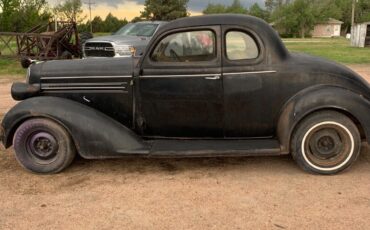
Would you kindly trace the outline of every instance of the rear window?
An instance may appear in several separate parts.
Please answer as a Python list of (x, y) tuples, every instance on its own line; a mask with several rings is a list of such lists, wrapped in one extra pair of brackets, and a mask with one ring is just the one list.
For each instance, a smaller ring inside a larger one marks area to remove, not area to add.
[(230, 60), (245, 60), (254, 59), (258, 57), (259, 55), (259, 49), (256, 42), (255, 41), (251, 36), (246, 33), (238, 31), (231, 31), (226, 34), (226, 50), (227, 58)]

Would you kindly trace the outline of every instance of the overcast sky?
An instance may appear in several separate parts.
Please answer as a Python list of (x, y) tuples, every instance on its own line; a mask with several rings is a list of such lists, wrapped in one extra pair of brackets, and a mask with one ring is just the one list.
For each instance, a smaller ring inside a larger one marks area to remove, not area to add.
[[(100, 16), (104, 18), (110, 11), (117, 17), (122, 18), (126, 18), (130, 20), (136, 16), (138, 16), (143, 9), (143, 4), (146, 0), (90, 0), (95, 3), (92, 9), (93, 18), (95, 16)], [(207, 6), (208, 3), (219, 3), (229, 5), (234, 1), (232, 0), (189, 0), (188, 8), (192, 15), (197, 15), (201, 13), (203, 9)], [(257, 2), (262, 6), (264, 5), (264, 0), (240, 0), (242, 4), (248, 7), (253, 4)], [(60, 0), (49, 0), (51, 5), (55, 5)], [(84, 5), (84, 13), (86, 14), (88, 13), (87, 9), (87, 5)], [(89, 0), (81, 0), (84, 2), (89, 2)]]

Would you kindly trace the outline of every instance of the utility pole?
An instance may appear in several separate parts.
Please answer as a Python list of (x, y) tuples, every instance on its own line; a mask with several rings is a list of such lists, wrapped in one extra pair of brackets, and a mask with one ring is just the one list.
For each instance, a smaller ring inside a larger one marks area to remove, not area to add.
[(352, 0), (352, 13), (351, 24), (351, 28), (355, 27), (354, 26), (355, 20), (355, 14), (356, 0)]
[(92, 12), (91, 14), (92, 9), (92, 5), (96, 4), (94, 3), (96, 2), (92, 2), (91, 0), (87, 0), (89, 1), (84, 3), (87, 4), (89, 9), (90, 21), (90, 32), (93, 33), (92, 22)]

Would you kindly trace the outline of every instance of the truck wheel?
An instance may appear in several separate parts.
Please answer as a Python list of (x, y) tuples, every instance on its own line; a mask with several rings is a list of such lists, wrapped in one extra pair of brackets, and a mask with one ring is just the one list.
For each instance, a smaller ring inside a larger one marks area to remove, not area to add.
[(291, 148), (292, 155), (293, 157), (300, 167), (309, 172), (328, 175), (337, 173), (344, 170), (353, 164), (359, 155), (361, 146), (361, 140), (359, 132), (353, 121), (346, 116), (338, 112), (332, 111), (323, 111), (312, 114), (301, 122), (296, 129), (292, 137)]
[(36, 173), (42, 173), (46, 174), (57, 173), (61, 171), (71, 164), (76, 154), (75, 146), (68, 132), (60, 125), (48, 119), (37, 118), (28, 120), (19, 126), (15, 133), (13, 141), (16, 159), (26, 169)]

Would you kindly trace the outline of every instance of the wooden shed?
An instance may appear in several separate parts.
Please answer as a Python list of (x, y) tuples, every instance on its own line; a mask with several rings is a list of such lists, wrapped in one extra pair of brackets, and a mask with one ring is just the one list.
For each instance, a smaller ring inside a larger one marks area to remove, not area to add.
[(355, 24), (352, 30), (351, 37), (351, 46), (356, 47), (370, 47), (370, 22), (366, 22), (368, 23)]

